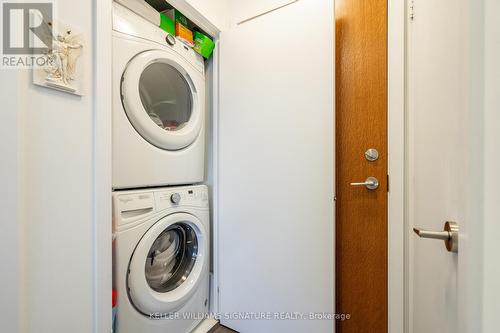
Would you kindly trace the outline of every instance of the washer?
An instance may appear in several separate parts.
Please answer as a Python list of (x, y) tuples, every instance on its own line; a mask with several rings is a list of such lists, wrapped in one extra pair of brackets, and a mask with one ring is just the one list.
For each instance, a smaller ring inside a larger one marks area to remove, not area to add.
[(113, 188), (119, 189), (166, 185), (192, 184), (204, 181), (205, 143), (205, 87), (204, 64), (202, 57), (174, 37), (119, 4), (113, 3)]
[(209, 211), (207, 186), (198, 186), (163, 188), (152, 190), (121, 191), (113, 193), (113, 221), (114, 229), (113, 256), (113, 284), (118, 296), (116, 327), (116, 333), (146, 333), (173, 332), (180, 333), (189, 332), (205, 318), (208, 312), (209, 282)]

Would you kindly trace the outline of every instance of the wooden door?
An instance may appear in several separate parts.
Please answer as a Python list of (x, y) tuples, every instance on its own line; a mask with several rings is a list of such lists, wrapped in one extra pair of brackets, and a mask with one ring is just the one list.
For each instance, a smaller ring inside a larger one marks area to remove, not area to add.
[[(335, 5), (336, 27), (336, 313), (350, 313), (350, 320), (336, 322), (337, 333), (387, 332), (388, 326), (388, 248), (387, 197), (388, 193), (387, 156), (387, 0), (336, 0)], [(377, 189), (371, 190), (363, 186), (352, 186), (352, 182), (363, 182), (370, 176), (378, 179), (379, 185)], [(365, 156), (365, 151), (371, 148), (377, 149), (379, 156), (376, 161), (369, 161)]]

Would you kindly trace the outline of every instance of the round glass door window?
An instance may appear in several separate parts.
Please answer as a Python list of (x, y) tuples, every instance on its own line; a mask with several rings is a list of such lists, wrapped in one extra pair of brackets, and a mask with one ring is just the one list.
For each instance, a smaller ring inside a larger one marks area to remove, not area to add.
[(173, 290), (182, 284), (188, 277), (194, 266), (198, 252), (198, 243), (195, 231), (189, 225), (182, 223), (175, 223), (163, 231), (155, 240), (148, 253), (145, 265), (145, 272), (146, 280), (150, 288), (161, 293), (165, 293)]
[(145, 111), (154, 123), (161, 128), (167, 131), (175, 131), (184, 127), (189, 121), (192, 113), (193, 103), (193, 98), (189, 84), (180, 72), (170, 65), (162, 62), (156, 62), (149, 65), (145, 68), (140, 76), (139, 83), (139, 92), (141, 101)]

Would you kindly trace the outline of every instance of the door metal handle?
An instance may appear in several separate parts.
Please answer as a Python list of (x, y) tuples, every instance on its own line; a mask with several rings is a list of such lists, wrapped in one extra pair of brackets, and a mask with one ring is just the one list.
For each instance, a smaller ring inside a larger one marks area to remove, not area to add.
[(425, 238), (443, 240), (448, 251), (456, 253), (458, 252), (458, 237), (459, 227), (456, 222), (449, 221), (445, 223), (443, 231), (431, 231), (425, 230), (418, 228), (413, 228), (413, 231), (421, 238)]
[(373, 177), (369, 177), (364, 181), (366, 182), (355, 183), (357, 182), (351, 183), (349, 184), (352, 186), (364, 186), (368, 189), (370, 190), (374, 190), (378, 188), (379, 186), (379, 182), (377, 178)]

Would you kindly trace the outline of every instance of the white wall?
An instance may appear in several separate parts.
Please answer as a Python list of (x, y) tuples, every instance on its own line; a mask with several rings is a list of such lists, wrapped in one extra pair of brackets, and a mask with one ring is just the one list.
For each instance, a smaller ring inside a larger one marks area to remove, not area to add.
[(17, 72), (10, 70), (0, 70), (0, 79), (2, 90), (0, 102), (3, 108), (0, 114), (0, 132), (2, 136), (0, 143), (1, 158), (0, 169), (0, 193), (1, 197), (0, 204), (0, 221), (2, 229), (0, 233), (0, 254), (2, 261), (2, 272), (0, 276), (0, 323), (2, 323), (2, 331), (9, 332), (18, 332), (21, 321), (21, 301), (21, 283), (20, 279), (22, 266), (22, 240), (20, 239), (21, 229), (18, 222), (20, 210), (18, 206), (18, 182), (20, 162), (18, 128), (19, 118), (17, 93)]
[[(93, 253), (93, 138), (92, 51), (92, 1), (56, 1), (56, 17), (85, 33), (87, 39), (81, 60), (85, 67), (85, 78), (88, 90), (83, 98), (36, 86), (31, 83), (31, 71), (25, 70), (12, 72), (15, 80), (1, 85), (8, 88), (2, 91), (2, 101), (6, 100), (12, 107), (3, 108), (1, 124), (7, 127), (5, 143), (13, 144), (2, 148), (3, 153), (7, 152), (6, 164), (2, 163), (2, 177), (8, 176), (6, 195), (2, 194), (2, 204), (8, 204), (10, 208), (2, 218), (6, 223), (7, 230), (2, 230), (2, 234), (9, 237), (2, 245), (2, 253), (8, 253), (7, 269), (2, 269), (2, 279), (13, 280), (6, 284), (8, 291), (5, 299), (2, 291), (2, 315), (11, 315), (8, 321), (2, 321), (2, 331), (9, 332), (69, 332), (92, 332), (94, 316)], [(16, 328), (16, 312), (17, 311), (24, 329)], [(20, 215), (16, 217), (15, 205), (19, 206)], [(19, 312), (17, 308), (16, 298), (19, 302)], [(20, 122), (16, 127), (16, 117)], [(16, 198), (16, 191), (21, 193)], [(8, 329), (3, 323), (8, 322)], [(20, 173), (17, 179), (16, 171)], [(2, 79), (6, 78), (2, 72)]]
[(484, 289), (483, 309), (484, 313), (483, 324), (485, 333), (497, 332), (500, 322), (498, 301), (500, 297), (500, 266), (498, 257), (500, 252), (500, 212), (498, 208), (500, 201), (500, 191), (496, 180), (500, 169), (500, 156), (499, 152), (500, 140), (500, 67), (499, 63), (500, 55), (500, 21), (497, 16), (500, 11), (500, 3), (496, 0), (484, 0), (484, 33), (484, 43), (485, 47), (484, 68), (485, 79), (484, 87), (485, 91), (484, 98), (484, 218), (484, 258), (483, 263), (484, 267), (483, 276)]
[(298, 0), (254, 0), (250, 1), (244, 0), (229, 0), (230, 20), (230, 24), (233, 25), (256, 16), (261, 15), (267, 12), (297, 1)]
[(36, 87), (30, 86), (29, 80), (24, 80), (24, 86), (27, 90), (25, 104), (25, 166), (23, 195), (25, 217), (24, 224), (25, 264), (26, 278), (25, 285), (27, 298), (25, 299), (28, 332), (39, 332), (43, 330), (54, 332), (62, 332), (73, 326), (79, 332), (90, 332), (92, 327), (93, 267), (93, 250), (92, 135), (92, 106), (91, 95), (81, 99)]
[(188, 3), (199, 12), (202, 14), (210, 21), (221, 30), (226, 29), (229, 23), (228, 17), (228, 13), (229, 3), (233, 0), (186, 0), (187, 4)]
[(218, 28), (222, 31), (226, 30), (230, 25), (263, 13), (276, 8), (297, 1), (295, 0), (254, 0), (250, 1), (246, 0), (174, 0), (169, 2), (174, 4), (179, 3), (181, 4), (185, 1), (200, 13), (202, 14)]

